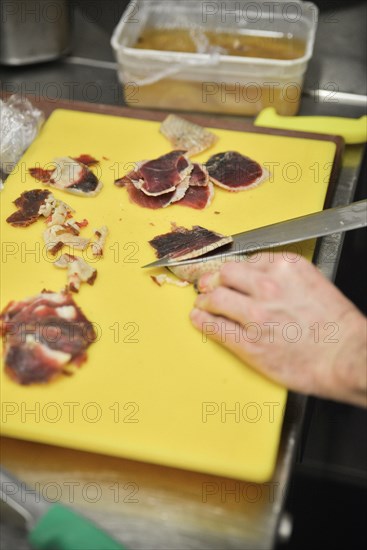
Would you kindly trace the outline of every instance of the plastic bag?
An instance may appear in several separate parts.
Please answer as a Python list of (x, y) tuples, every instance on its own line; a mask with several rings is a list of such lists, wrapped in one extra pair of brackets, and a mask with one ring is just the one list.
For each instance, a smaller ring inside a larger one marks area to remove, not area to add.
[[(167, 10), (167, 4), (165, 0), (161, 2), (156, 1), (145, 10), (149, 17), (149, 25), (154, 28), (165, 29), (187, 29), (196, 52), (200, 56), (191, 56), (172, 60), (172, 52), (167, 51), (163, 66), (158, 66), (147, 57), (146, 62), (140, 58), (137, 66), (135, 59), (131, 62), (130, 54), (125, 55), (123, 49), (120, 51), (119, 36), (120, 32), (118, 26), (111, 41), (120, 66), (119, 73), (121, 82), (132, 82), (138, 86), (150, 85), (175, 75), (193, 67), (206, 67), (211, 66), (216, 67), (220, 61), (220, 56), (226, 54), (226, 50), (222, 47), (211, 44), (205, 32), (205, 27), (202, 22), (201, 10), (195, 14), (187, 13), (178, 6), (171, 10)], [(122, 21), (127, 21), (127, 15), (123, 15)], [(141, 50), (143, 58), (145, 58), (145, 51)], [(161, 59), (165, 57), (160, 55)]]
[(6, 175), (11, 172), (25, 151), (36, 137), (45, 119), (43, 112), (33, 106), (29, 100), (17, 95), (13, 95), (6, 101), (0, 100), (0, 172)]

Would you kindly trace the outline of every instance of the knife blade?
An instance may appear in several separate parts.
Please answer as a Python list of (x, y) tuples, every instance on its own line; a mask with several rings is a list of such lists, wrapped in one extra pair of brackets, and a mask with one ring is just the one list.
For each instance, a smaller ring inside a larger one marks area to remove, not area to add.
[(191, 259), (179, 261), (166, 256), (142, 267), (146, 268), (167, 267), (190, 264), (207, 261), (217, 260), (231, 256), (241, 255), (267, 248), (271, 248), (319, 237), (365, 227), (367, 223), (367, 199), (347, 205), (333, 208), (265, 226), (233, 235), (233, 242), (211, 253), (207, 253)]

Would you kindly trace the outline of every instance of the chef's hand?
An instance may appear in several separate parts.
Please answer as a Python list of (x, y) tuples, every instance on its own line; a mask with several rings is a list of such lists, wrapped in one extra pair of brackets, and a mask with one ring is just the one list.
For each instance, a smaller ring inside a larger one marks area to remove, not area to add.
[(342, 401), (366, 407), (366, 320), (356, 307), (308, 261), (302, 258), (295, 262), (286, 261), (281, 254), (275, 254), (272, 260), (265, 254), (257, 261), (233, 262), (224, 264), (220, 270), (213, 274), (207, 273), (199, 279), (198, 288), (201, 293), (197, 298), (191, 316), (192, 323), (207, 336), (222, 344), (248, 364), (273, 380), (291, 389), (299, 392)]

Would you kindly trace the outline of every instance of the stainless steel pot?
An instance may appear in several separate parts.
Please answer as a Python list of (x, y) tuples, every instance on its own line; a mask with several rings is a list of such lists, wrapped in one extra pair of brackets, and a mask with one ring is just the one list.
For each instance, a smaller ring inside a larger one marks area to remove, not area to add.
[(0, 63), (7, 65), (23, 65), (55, 59), (67, 53), (70, 49), (71, 35), (71, 13), (70, 0), (0, 0)]

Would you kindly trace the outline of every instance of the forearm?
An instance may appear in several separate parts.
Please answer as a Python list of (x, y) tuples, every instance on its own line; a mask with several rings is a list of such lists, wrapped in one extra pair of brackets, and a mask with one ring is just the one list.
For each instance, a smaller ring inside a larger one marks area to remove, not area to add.
[(356, 405), (366, 407), (367, 405), (367, 354), (366, 343), (367, 321), (363, 315), (356, 311), (345, 321), (350, 325), (347, 334), (348, 341), (344, 342), (336, 359), (333, 370), (333, 378), (332, 391), (329, 397)]

